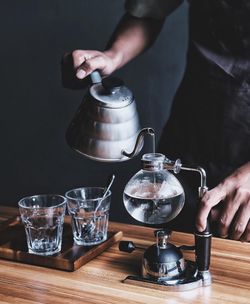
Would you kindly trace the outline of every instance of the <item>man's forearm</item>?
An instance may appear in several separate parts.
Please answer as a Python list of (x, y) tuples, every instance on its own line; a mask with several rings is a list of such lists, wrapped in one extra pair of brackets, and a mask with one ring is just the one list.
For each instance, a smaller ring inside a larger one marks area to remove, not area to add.
[(118, 25), (109, 42), (106, 49), (105, 53), (113, 59), (116, 67), (115, 70), (121, 67), (141, 53), (149, 47), (150, 47), (157, 37), (164, 23), (164, 19), (159, 20), (150, 18), (139, 18), (133, 17), (126, 13), (122, 18)]
[(98, 70), (103, 77), (110, 75), (117, 69), (121, 67), (148, 48), (154, 41), (158, 35), (163, 25), (164, 19), (140, 18), (133, 17), (126, 13), (122, 18), (112, 36), (104, 52), (93, 50), (75, 50), (65, 56), (62, 65), (63, 83), (65, 87), (78, 88), (83, 84), (78, 81), (85, 78), (94, 71)]

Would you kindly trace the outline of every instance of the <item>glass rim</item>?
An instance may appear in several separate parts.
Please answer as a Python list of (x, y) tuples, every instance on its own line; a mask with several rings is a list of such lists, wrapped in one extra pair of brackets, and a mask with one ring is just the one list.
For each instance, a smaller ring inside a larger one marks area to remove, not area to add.
[(31, 206), (29, 207), (22, 204), (24, 200), (36, 198), (41, 197), (50, 197), (48, 196), (55, 197), (59, 197), (63, 199), (63, 201), (59, 203), (52, 206), (42, 207), (39, 206), (39, 209), (45, 209), (56, 208), (61, 206), (65, 204), (66, 204), (67, 200), (65, 196), (57, 194), (36, 194), (38, 195), (33, 195), (24, 197), (18, 201), (18, 206), (24, 209), (32, 209), (33, 207)]
[[(72, 200), (85, 201), (85, 202), (88, 201), (97, 201), (103, 198), (103, 195), (99, 197), (97, 198), (92, 198), (86, 199), (78, 197), (80, 198), (78, 198), (70, 196), (69, 195), (70, 192), (85, 189), (98, 189), (103, 190), (103, 194), (104, 194), (104, 191), (105, 187), (98, 187), (92, 186), (94, 187), (81, 187), (72, 189), (66, 192), (65, 195), (66, 199)], [(105, 197), (104, 199), (106, 199), (111, 196), (112, 193), (111, 190), (108, 190), (108, 192)]]

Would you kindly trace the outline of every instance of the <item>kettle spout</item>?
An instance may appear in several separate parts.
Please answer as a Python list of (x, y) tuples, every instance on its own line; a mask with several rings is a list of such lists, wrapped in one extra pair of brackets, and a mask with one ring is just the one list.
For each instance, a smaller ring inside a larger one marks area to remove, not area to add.
[(137, 137), (135, 145), (133, 151), (130, 153), (127, 152), (123, 150), (121, 154), (129, 158), (133, 158), (134, 156), (138, 155), (138, 154), (141, 150), (143, 146), (144, 141), (144, 137), (147, 133), (148, 134), (154, 137), (155, 133), (154, 129), (150, 128), (143, 128), (139, 133)]

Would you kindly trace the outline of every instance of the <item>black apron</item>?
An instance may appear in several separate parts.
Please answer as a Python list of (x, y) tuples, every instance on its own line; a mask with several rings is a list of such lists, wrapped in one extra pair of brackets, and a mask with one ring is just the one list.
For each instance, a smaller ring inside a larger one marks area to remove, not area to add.
[[(189, 44), (185, 74), (174, 100), (170, 117), (165, 127), (160, 140), (158, 151), (165, 154), (170, 159), (180, 158), (183, 164), (190, 166), (202, 166), (207, 171), (208, 183), (209, 188), (214, 187), (237, 168), (250, 160), (250, 0), (194, 0), (190, 2), (189, 35)], [(177, 176), (183, 184), (187, 197), (185, 206), (182, 212), (170, 225), (174, 229), (191, 231), (193, 227), (197, 204), (197, 191), (199, 184), (199, 176), (183, 172)], [(210, 51), (217, 56), (211, 56)]]

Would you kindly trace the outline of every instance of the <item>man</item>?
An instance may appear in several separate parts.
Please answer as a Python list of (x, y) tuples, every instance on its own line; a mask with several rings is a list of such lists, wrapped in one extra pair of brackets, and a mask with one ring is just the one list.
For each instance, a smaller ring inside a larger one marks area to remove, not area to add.
[[(159, 151), (164, 153), (170, 158), (180, 157), (183, 163), (195, 166), (199, 165), (205, 168), (208, 174), (210, 190), (202, 199), (196, 220), (196, 226), (199, 231), (204, 231), (206, 224), (206, 220), (211, 210), (211, 218), (217, 225), (217, 232), (222, 237), (229, 237), (236, 240), (250, 241), (250, 86), (250, 2), (246, 0), (189, 0), (189, 42), (186, 71), (184, 77), (174, 100), (170, 117), (164, 129), (159, 146)], [(103, 76), (107, 76), (124, 65), (152, 45), (160, 31), (166, 17), (184, 1), (180, 0), (127, 0), (126, 5), (127, 13), (123, 16), (108, 45), (104, 52), (92, 50), (75, 50), (70, 54), (73, 64), (73, 72), (79, 82), (97, 68)], [(183, 182), (193, 188), (192, 180), (188, 176)], [(69, 61), (69, 54), (64, 61), (65, 67)], [(194, 209), (191, 204), (190, 210), (194, 213)], [(186, 214), (191, 217), (190, 213)]]

